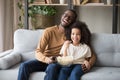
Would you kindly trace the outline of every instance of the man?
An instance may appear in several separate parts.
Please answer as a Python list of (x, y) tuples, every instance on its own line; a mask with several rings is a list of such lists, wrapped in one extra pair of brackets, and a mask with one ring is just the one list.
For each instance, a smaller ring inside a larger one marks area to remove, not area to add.
[[(19, 69), (18, 80), (29, 80), (29, 77), (32, 72), (43, 71), (45, 71), (47, 67), (49, 64), (55, 62), (50, 58), (53, 56), (58, 56), (60, 51), (61, 47), (66, 39), (65, 34), (66, 36), (67, 29), (69, 29), (69, 25), (70, 25), (76, 20), (77, 16), (76, 12), (73, 10), (66, 10), (62, 16), (61, 15), (61, 19), (60, 24), (46, 29), (45, 30), (43, 34), (43, 35), (40, 40), (37, 48), (35, 52), (36, 60), (27, 61), (21, 64)], [(87, 69), (84, 65), (82, 69), (87, 71)], [(91, 63), (88, 63), (89, 66)], [(92, 62), (95, 60), (93, 58), (93, 61)], [(52, 78), (51, 80), (53, 80)]]

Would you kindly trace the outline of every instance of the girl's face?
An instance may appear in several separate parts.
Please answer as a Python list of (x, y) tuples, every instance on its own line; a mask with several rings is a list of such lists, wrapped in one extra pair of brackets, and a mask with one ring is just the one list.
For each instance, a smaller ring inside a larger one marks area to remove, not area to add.
[(77, 28), (72, 28), (71, 33), (71, 39), (73, 43), (73, 45), (77, 46), (80, 42), (81, 38), (81, 31)]

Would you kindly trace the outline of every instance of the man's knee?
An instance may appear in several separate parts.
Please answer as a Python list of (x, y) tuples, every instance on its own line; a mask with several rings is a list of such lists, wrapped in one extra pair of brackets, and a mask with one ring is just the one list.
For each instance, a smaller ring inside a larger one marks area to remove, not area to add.
[(54, 63), (50, 64), (49, 64), (47, 68), (48, 69), (54, 69), (56, 66), (56, 64), (52, 64)]
[(24, 62), (20, 64), (20, 69), (28, 69), (29, 64), (25, 62)]

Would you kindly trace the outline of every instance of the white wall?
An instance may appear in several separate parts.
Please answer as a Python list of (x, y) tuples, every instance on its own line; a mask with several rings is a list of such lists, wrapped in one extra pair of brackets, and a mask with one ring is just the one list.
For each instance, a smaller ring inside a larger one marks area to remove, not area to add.
[(76, 8), (79, 16), (79, 20), (86, 22), (86, 23), (90, 29), (92, 31), (90, 32), (101, 33), (112, 33), (112, 7), (108, 6), (107, 7), (103, 6), (99, 7), (101, 6), (93, 6), (95, 7), (91, 6), (85, 6), (83, 7), (78, 7)]

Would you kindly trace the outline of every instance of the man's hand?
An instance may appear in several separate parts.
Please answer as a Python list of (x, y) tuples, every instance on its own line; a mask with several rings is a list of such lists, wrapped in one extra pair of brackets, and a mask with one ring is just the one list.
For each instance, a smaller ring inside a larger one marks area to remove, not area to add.
[(82, 65), (82, 68), (84, 72), (88, 72), (89, 71), (91, 67), (90, 63), (89, 63), (86, 59)]
[(51, 57), (46, 57), (45, 59), (46, 63), (48, 63), (49, 64), (54, 62)]
[(53, 57), (49, 57), (54, 61), (52, 62), (57, 62), (57, 57), (55, 56), (51, 56)]

